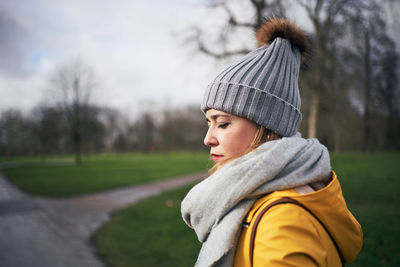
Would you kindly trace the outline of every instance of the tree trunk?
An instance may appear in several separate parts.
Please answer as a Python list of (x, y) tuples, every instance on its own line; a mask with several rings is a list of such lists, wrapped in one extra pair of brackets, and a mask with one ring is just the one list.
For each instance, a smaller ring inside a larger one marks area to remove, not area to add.
[(369, 31), (365, 29), (365, 90), (364, 113), (364, 138), (363, 147), (364, 151), (368, 151), (371, 150), (370, 129), (370, 105), (371, 77), (371, 73), (370, 50), (370, 40)]
[(309, 117), (308, 122), (308, 138), (316, 138), (317, 130), (317, 125), (318, 113), (320, 98), (319, 94), (316, 92), (312, 92), (310, 107)]
[(78, 101), (73, 105), (73, 112), (74, 116), (72, 125), (74, 125), (73, 132), (73, 138), (75, 153), (75, 161), (76, 165), (80, 165), (81, 163), (81, 159), (82, 149), (81, 144), (82, 146), (82, 128), (81, 130), (82, 124), (81, 126), (82, 114), (81, 107)]
[(73, 137), (74, 142), (75, 162), (76, 165), (80, 165), (81, 163), (81, 136), (79, 131), (75, 131), (74, 134), (74, 139)]

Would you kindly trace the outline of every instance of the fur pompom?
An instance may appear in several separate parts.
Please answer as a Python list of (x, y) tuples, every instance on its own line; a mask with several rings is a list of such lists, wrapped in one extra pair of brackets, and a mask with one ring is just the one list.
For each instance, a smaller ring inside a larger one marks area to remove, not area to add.
[(303, 62), (309, 56), (311, 44), (309, 39), (304, 31), (288, 19), (284, 18), (275, 17), (266, 20), (260, 27), (257, 31), (256, 34), (259, 46), (272, 43), (278, 37), (286, 39), (294, 46), (298, 48), (301, 54)]

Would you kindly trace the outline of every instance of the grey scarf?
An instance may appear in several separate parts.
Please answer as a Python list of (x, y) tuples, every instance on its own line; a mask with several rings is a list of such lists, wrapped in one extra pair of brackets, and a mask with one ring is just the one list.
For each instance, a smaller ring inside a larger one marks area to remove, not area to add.
[(289, 189), (315, 182), (323, 182), (329, 179), (331, 170), (328, 150), (315, 139), (304, 139), (298, 134), (292, 137), (284, 138), (279, 140), (267, 142), (251, 152), (226, 164), (219, 170), (192, 188), (183, 201), (181, 206), (181, 210), (184, 221), (195, 231), (199, 240), (203, 243), (195, 266), (201, 267), (218, 266), (232, 266), (237, 243), (240, 233), (242, 222), (254, 203), (256, 199), (268, 193), (278, 190)]

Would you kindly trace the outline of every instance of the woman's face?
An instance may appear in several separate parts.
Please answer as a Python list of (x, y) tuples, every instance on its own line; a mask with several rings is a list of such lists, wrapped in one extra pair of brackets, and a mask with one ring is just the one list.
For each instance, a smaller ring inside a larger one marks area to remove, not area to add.
[(258, 125), (252, 121), (221, 111), (214, 109), (210, 109), (206, 111), (206, 116), (209, 128), (204, 140), (204, 144), (210, 147), (210, 154), (218, 166), (220, 166), (227, 160), (243, 155), (250, 146), (258, 129)]

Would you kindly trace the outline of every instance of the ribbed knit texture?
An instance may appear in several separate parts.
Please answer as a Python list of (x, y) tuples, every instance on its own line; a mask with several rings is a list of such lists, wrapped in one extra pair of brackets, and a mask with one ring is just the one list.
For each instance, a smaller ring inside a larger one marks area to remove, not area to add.
[(262, 125), (280, 135), (286, 137), (294, 135), (296, 133), (302, 118), (300, 110), (300, 96), (298, 86), (298, 81), (300, 66), (300, 53), (298, 49), (292, 46), (288, 40), (278, 37), (271, 44), (265, 45), (251, 52), (236, 63), (230, 66), (217, 76), (212, 83), (208, 86), (201, 105), (201, 109), (205, 112), (208, 109), (215, 109), (246, 118)]

